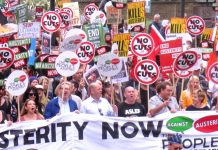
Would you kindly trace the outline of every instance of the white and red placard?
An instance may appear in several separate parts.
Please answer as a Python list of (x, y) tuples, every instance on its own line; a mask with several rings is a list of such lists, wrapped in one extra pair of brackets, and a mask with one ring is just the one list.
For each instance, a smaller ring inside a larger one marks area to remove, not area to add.
[(94, 12), (99, 10), (98, 5), (97, 7), (94, 3), (92, 4), (87, 5), (84, 9), (84, 15), (87, 20), (90, 20), (91, 16)]
[(81, 37), (82, 38), (82, 42), (86, 42), (87, 40), (87, 36), (85, 32), (81, 29), (74, 28), (70, 30), (66, 33), (66, 34), (64, 38), (65, 39), (69, 37), (71, 37), (75, 35), (77, 35)]
[(106, 14), (105, 16), (104, 12), (100, 11), (96, 11), (91, 15), (90, 20), (90, 22), (93, 23), (102, 23), (100, 24), (105, 25), (106, 21)]
[(46, 12), (45, 15), (44, 13), (41, 20), (41, 24), (44, 30), (48, 32), (55, 32), (60, 28), (61, 24), (61, 18), (59, 14), (53, 11), (48, 11), (50, 12)]
[(63, 11), (64, 11), (70, 14), (70, 15), (73, 19), (73, 13), (72, 9), (68, 7), (65, 7), (60, 10)]
[(218, 62), (216, 62), (212, 64), (209, 68), (207, 74), (209, 78), (213, 83), (218, 84)]
[(179, 71), (184, 71), (189, 69), (193, 67), (196, 63), (198, 59), (198, 54), (196, 52), (192, 51), (186, 51), (180, 54), (179, 55), (176, 59), (175, 61), (175, 65), (176, 69), (181, 70)]
[(0, 70), (5, 69), (6, 69), (12, 65), (14, 61), (14, 53), (11, 49), (7, 48), (0, 48)]
[(197, 16), (192, 16), (188, 18), (186, 22), (186, 27), (188, 32), (193, 35), (198, 35), (202, 34), (203, 30), (204, 32), (205, 27), (205, 23), (203, 19), (201, 17)]
[(82, 40), (81, 36), (77, 35), (72, 35), (74, 36), (70, 36), (64, 39), (62, 43), (60, 45), (60, 50), (61, 52), (66, 51), (74, 51), (76, 50), (81, 46)]
[(69, 51), (67, 51), (62, 53), (56, 58), (55, 63), (55, 67), (58, 73), (63, 76), (68, 77), (74, 75), (78, 70), (80, 66), (80, 62), (77, 55), (76, 54), (76, 53)]
[[(184, 70), (186, 71), (177, 70), (176, 67), (172, 67), (173, 71), (173, 73), (177, 76), (175, 77), (182, 78), (187, 78), (193, 74), (191, 73), (193, 72), (189, 71)], [(173, 66), (175, 66), (175, 60), (174, 61), (173, 65), (174, 64)]]
[(179, 54), (183, 52), (182, 41), (182, 39), (177, 39), (175, 40), (165, 41), (160, 44), (158, 52), (159, 50), (160, 52), (160, 69), (162, 73), (172, 73), (173, 71), (172, 67), (173, 68), (174, 67), (173, 64), (174, 60), (176, 59)]
[(86, 41), (88, 42), (83, 42), (80, 47), (80, 48), (76, 50), (76, 53), (79, 58), (79, 59), (82, 64), (86, 64), (90, 62), (94, 58), (95, 54), (95, 50), (94, 45), (90, 42)]
[(143, 84), (148, 85), (153, 83), (158, 79), (160, 71), (159, 72), (159, 68), (158, 66), (154, 61), (150, 60), (146, 59), (148, 60), (143, 60), (137, 63), (136, 67), (135, 65), (134, 73), (137, 80), (139, 82)]
[(117, 75), (121, 70), (122, 68), (122, 62), (118, 56), (117, 55), (108, 53), (109, 54), (106, 54), (99, 56), (97, 64), (97, 67), (99, 72), (102, 76), (109, 77)]
[(29, 78), (27, 74), (24, 71), (20, 70), (16, 70), (12, 72), (7, 79), (6, 84), (6, 90), (13, 96), (19, 96), (23, 94), (26, 90), (28, 86), (29, 82)]
[(140, 57), (146, 57), (150, 55), (153, 51), (155, 46), (154, 43), (153, 38), (148, 34), (144, 33), (140, 33), (136, 35), (135, 35), (131, 41), (131, 49), (133, 54)]
[(0, 5), (0, 8), (1, 12), (5, 15), (7, 15), (8, 12), (10, 7), (10, 4), (8, 0), (3, 1), (3, 4)]
[(59, 12), (61, 19), (61, 24), (60, 28), (63, 29), (67, 28), (70, 24), (70, 22), (71, 18), (70, 13), (64, 11), (60, 11), (60, 14)]

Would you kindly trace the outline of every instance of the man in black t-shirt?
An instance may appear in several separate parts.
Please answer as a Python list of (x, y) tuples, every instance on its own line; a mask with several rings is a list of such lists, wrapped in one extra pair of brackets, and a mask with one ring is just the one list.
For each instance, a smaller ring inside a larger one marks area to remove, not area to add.
[(124, 97), (125, 95), (125, 101), (119, 105), (118, 110), (118, 116), (121, 117), (133, 117), (142, 116), (146, 116), (146, 111), (143, 105), (141, 104), (136, 101), (137, 99), (136, 93), (134, 88), (130, 86), (125, 88)]

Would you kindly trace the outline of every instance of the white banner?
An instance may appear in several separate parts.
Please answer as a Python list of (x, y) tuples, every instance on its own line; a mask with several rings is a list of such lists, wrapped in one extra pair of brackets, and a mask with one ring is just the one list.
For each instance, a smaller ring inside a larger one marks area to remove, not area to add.
[(173, 134), (178, 132), (182, 135), (183, 149), (210, 150), (218, 150), (218, 113), (211, 111), (200, 112), (180, 112), (173, 114), (168, 113), (162, 114), (154, 118), (143, 117), (129, 118), (107, 117), (72, 113), (60, 116), (57, 116), (49, 120), (15, 123), (8, 127), (5, 125), (1, 125), (0, 130), (0, 149), (26, 150), (28, 149), (51, 150), (85, 150), (89, 149), (104, 150), (120, 150), (125, 148), (125, 150), (156, 150), (167, 149), (168, 142), (166, 136), (168, 134)]

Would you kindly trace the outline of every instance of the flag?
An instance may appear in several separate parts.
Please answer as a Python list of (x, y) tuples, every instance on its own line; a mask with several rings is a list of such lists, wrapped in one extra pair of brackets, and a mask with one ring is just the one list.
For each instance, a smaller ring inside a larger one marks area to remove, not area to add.
[(163, 37), (154, 25), (151, 25), (150, 36), (153, 38), (154, 42), (154, 50), (150, 55), (149, 57), (148, 55), (148, 59), (150, 59), (154, 61), (156, 61), (156, 56), (159, 52), (160, 51), (159, 47), (161, 43), (165, 41), (165, 39)]

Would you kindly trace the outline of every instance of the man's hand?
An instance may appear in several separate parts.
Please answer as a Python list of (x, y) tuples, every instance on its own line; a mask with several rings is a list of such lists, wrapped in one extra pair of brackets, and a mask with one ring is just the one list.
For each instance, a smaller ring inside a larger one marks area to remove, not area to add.
[(170, 112), (172, 113), (176, 113), (178, 111), (175, 109), (171, 109)]
[(168, 100), (167, 100), (163, 102), (163, 106), (166, 107), (168, 106), (170, 101)]

